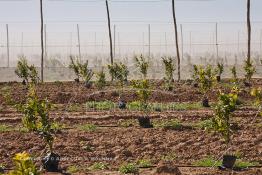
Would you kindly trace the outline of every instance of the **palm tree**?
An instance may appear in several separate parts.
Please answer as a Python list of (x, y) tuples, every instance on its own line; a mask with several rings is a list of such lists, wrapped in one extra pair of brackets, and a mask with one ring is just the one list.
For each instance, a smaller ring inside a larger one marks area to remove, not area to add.
[(178, 33), (176, 20), (175, 7), (175, 0), (172, 0), (172, 7), (173, 17), (174, 23), (175, 37), (176, 47), (177, 55), (178, 71), (178, 80), (179, 82), (181, 77), (180, 70), (180, 56), (179, 52), (178, 37)]
[(41, 15), (40, 13), (41, 17), (41, 82), (43, 82), (43, 75), (44, 59), (44, 44), (43, 33), (44, 35), (43, 30), (43, 5), (42, 0), (40, 0), (40, 11)]
[(251, 29), (250, 14), (250, 0), (247, 0), (247, 22), (248, 38), (248, 48), (247, 59), (247, 63), (250, 64), (251, 64)]

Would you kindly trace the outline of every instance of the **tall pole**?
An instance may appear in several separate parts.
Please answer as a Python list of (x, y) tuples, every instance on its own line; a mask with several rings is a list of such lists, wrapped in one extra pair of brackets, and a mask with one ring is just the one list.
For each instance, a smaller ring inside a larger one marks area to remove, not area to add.
[(175, 0), (172, 0), (172, 4), (173, 18), (174, 23), (175, 37), (176, 46), (177, 56), (178, 72), (178, 80), (179, 82), (181, 78), (180, 67), (180, 57), (179, 50), (178, 37), (178, 33), (176, 20), (175, 7)]
[(41, 15), (40, 13), (41, 17), (41, 82), (45, 81), (44, 80), (44, 75), (43, 75), (44, 73), (44, 69), (43, 71), (44, 67), (44, 41), (43, 34), (44, 36), (43, 29), (43, 5), (42, 0), (40, 0), (40, 11)]
[(238, 52), (237, 55), (239, 54), (240, 50), (240, 31), (238, 31), (238, 39), (237, 52)]
[(260, 56), (262, 59), (262, 28), (260, 31)]
[(167, 55), (167, 33), (165, 31), (165, 51)]
[(113, 49), (114, 47), (113, 55), (115, 58), (116, 48), (116, 25), (114, 25), (114, 42), (113, 40), (114, 44)]
[(44, 50), (45, 56), (45, 60), (47, 60), (47, 35), (46, 28), (46, 24), (44, 24)]
[(23, 31), (21, 34), (21, 54), (24, 55), (23, 52)]
[(6, 34), (7, 38), (7, 67), (11, 66), (10, 65), (10, 58), (9, 45), (9, 28), (7, 23), (6, 25), (6, 32), (7, 36)]
[(143, 31), (142, 34), (142, 42), (143, 54), (144, 56), (145, 48), (144, 46), (146, 45), (144, 45), (145, 43), (144, 44), (145, 40), (145, 36), (143, 35), (145, 35)]
[(106, 0), (106, 6), (107, 12), (108, 26), (109, 37), (110, 45), (110, 54), (111, 64), (113, 64), (114, 63), (113, 52), (112, 40), (111, 27), (110, 15), (109, 11), (108, 0)]
[(77, 29), (78, 43), (78, 48), (79, 60), (81, 61), (82, 60), (81, 51), (80, 38), (79, 24), (77, 24)]
[(216, 40), (216, 53), (217, 63), (219, 58), (219, 54), (218, 51), (219, 53), (218, 46), (218, 23), (216, 22), (215, 26), (215, 30), (216, 34), (215, 32)]
[(180, 24), (181, 36), (181, 58), (183, 61), (184, 54), (183, 41), (183, 28), (182, 24)]
[(148, 55), (150, 59), (151, 51), (151, 27), (149, 23), (148, 26)]
[(247, 63), (250, 64), (251, 64), (251, 29), (250, 14), (250, 0), (247, 0), (247, 24), (248, 40), (248, 44), (247, 59)]

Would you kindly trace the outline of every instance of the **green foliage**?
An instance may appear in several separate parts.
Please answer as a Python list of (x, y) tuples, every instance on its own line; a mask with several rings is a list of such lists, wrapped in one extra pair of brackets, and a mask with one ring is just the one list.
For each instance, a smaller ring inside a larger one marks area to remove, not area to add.
[(195, 162), (193, 162), (194, 167), (195, 166), (206, 167), (215, 167), (220, 166), (222, 165), (222, 161), (215, 160), (213, 157), (210, 156), (199, 160)]
[(192, 79), (196, 82), (200, 81), (199, 80), (199, 76), (198, 67), (197, 65), (193, 65), (193, 70)]
[(19, 153), (14, 156), (13, 161), (15, 165), (15, 166), (14, 170), (11, 171), (7, 174), (10, 175), (39, 175), (40, 173), (38, 172), (36, 167), (28, 153), (24, 152), (23, 153)]
[(129, 119), (127, 120), (120, 120), (118, 123), (119, 126), (122, 127), (127, 127), (125, 128), (129, 127), (132, 127), (136, 125), (137, 125), (137, 121), (133, 119)]
[(135, 59), (136, 65), (140, 72), (143, 76), (143, 80), (144, 79), (148, 76), (147, 75), (149, 65), (149, 62), (147, 62), (145, 57), (141, 54), (139, 58), (139, 56), (135, 56)]
[(103, 68), (100, 72), (96, 73), (97, 80), (96, 84), (98, 88), (99, 89), (103, 89), (106, 85), (106, 76)]
[(12, 130), (12, 128), (10, 128), (10, 126), (4, 124), (0, 124), (0, 133), (3, 132), (8, 132)]
[(88, 168), (91, 170), (103, 170), (108, 169), (108, 168), (107, 164), (106, 164), (102, 162), (97, 162), (95, 163)]
[(252, 77), (256, 71), (256, 69), (254, 65), (253, 66), (253, 62), (249, 62), (248, 60), (245, 60), (244, 65), (244, 69), (246, 74), (245, 75), (246, 82), (247, 81), (250, 83)]
[(234, 67), (230, 68), (232, 75), (232, 82), (235, 83), (238, 81), (237, 75), (236, 66), (232, 66)]
[(38, 73), (34, 65), (29, 66), (27, 60), (23, 55), (18, 62), (17, 65), (17, 66), (15, 70), (15, 74), (20, 78), (22, 78), (25, 83), (28, 84), (29, 82), (30, 79), (31, 81), (31, 82), (35, 84), (38, 83), (39, 80)]
[(1, 91), (1, 95), (2, 95), (4, 99), (6, 104), (9, 105), (14, 105), (15, 103), (15, 102), (12, 98), (11, 88), (8, 86), (6, 86), (2, 88)]
[(29, 90), (26, 102), (27, 103), (17, 106), (19, 111), (23, 113), (22, 122), (24, 127), (26, 128), (30, 131), (37, 132), (43, 139), (48, 147), (50, 152), (52, 152), (54, 138), (52, 130), (52, 123), (49, 118), (49, 112), (51, 108), (51, 103), (49, 103), (47, 99), (43, 100), (40, 100), (37, 95), (35, 87), (33, 85), (29, 86)]
[(248, 168), (254, 166), (259, 166), (259, 163), (257, 162), (253, 162), (245, 161), (243, 160), (240, 159), (236, 160), (234, 167), (242, 169)]
[(97, 126), (93, 124), (86, 124), (78, 126), (78, 129), (83, 130), (81, 131), (93, 132), (97, 130)]
[(230, 140), (231, 131), (230, 128), (230, 118), (232, 113), (236, 108), (236, 106), (238, 98), (238, 89), (233, 88), (229, 94), (227, 94), (220, 92), (218, 99), (218, 102), (215, 108), (215, 113), (213, 119), (214, 129), (222, 134), (223, 138), (224, 138), (227, 145), (229, 144)]
[(136, 89), (136, 93), (139, 99), (139, 101), (142, 105), (143, 109), (147, 109), (148, 105), (148, 101), (151, 94), (151, 91), (148, 89), (150, 88), (149, 85), (149, 80), (143, 79), (145, 80), (135, 80), (131, 81), (132, 87)]
[(158, 121), (155, 123), (154, 124), (155, 127), (160, 128), (168, 129), (173, 130), (180, 130), (184, 127), (183, 126), (180, 121), (179, 121), (175, 119), (170, 119), (172, 120), (164, 120)]
[(126, 164), (121, 165), (119, 169), (120, 173), (125, 174), (138, 173), (139, 170), (136, 164), (130, 163), (126, 163), (128, 164), (124, 163)]
[(80, 75), (85, 82), (88, 83), (92, 78), (94, 74), (94, 72), (90, 69), (88, 67), (88, 62), (86, 59), (86, 62), (82, 64), (80, 62), (78, 63), (79, 71)]
[(198, 128), (202, 129), (206, 131), (213, 130), (214, 129), (213, 126), (213, 121), (209, 119), (205, 120), (198, 122), (195, 126)]
[(127, 80), (127, 79), (129, 72), (126, 65), (120, 62), (121, 63), (115, 63), (112, 65), (108, 65), (109, 72), (110, 74), (113, 78), (113, 79), (118, 80), (119, 83), (122, 88), (124, 84)]
[(90, 81), (93, 76), (93, 74), (94, 74), (92, 70), (88, 68), (88, 63), (87, 59), (84, 63), (81, 63), (78, 59), (74, 59), (73, 56), (70, 56), (71, 64), (70, 62), (69, 68), (73, 70), (78, 80), (81, 77), (83, 80), (84, 81), (87, 83)]
[(97, 101), (89, 101), (91, 102), (87, 102), (86, 105), (87, 109), (103, 110), (107, 110), (114, 109), (116, 106), (114, 102), (110, 101), (99, 101), (101, 102)]
[(150, 160), (146, 159), (141, 159), (143, 160), (138, 160), (138, 162), (137, 163), (140, 168), (148, 168), (152, 166), (152, 164)]
[(217, 67), (218, 75), (221, 76), (224, 70), (224, 64), (222, 63), (217, 63)]
[(72, 165), (67, 168), (67, 172), (71, 174), (76, 173), (80, 171), (80, 167), (75, 165)]
[(69, 64), (69, 68), (73, 70), (78, 79), (80, 78), (80, 69), (78, 65), (79, 65), (79, 63), (78, 59), (74, 59), (73, 56), (70, 56), (70, 59), (71, 63)]
[(174, 80), (173, 75), (175, 70), (175, 66), (174, 59), (171, 57), (162, 57), (162, 60), (164, 64), (165, 68), (165, 76), (164, 81), (165, 79), (165, 84), (167, 85), (168, 89), (172, 89), (172, 83)]
[(251, 96), (255, 98), (255, 105), (259, 107), (262, 106), (262, 88), (260, 87), (258, 88), (253, 88), (251, 91)]
[(198, 72), (197, 70), (198, 76), (198, 81), (200, 89), (201, 92), (205, 94), (206, 93), (213, 87), (216, 81), (216, 76), (215, 78), (216, 73), (216, 69), (215, 71), (211, 65), (209, 65), (205, 68), (201, 66), (198, 66)]

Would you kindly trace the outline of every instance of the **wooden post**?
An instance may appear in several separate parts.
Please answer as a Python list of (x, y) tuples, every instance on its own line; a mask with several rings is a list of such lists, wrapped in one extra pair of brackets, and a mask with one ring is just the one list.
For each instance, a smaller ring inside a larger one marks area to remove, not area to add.
[(172, 0), (172, 4), (173, 18), (174, 23), (175, 37), (176, 46), (177, 56), (178, 72), (178, 80), (179, 82), (181, 78), (180, 67), (180, 57), (179, 50), (178, 37), (178, 33), (176, 20), (175, 9), (175, 0)]
[(10, 65), (10, 58), (9, 45), (9, 28), (7, 23), (6, 25), (6, 29), (7, 43), (7, 67), (11, 66)]
[(149, 23), (148, 26), (148, 55), (150, 59), (151, 53), (151, 27)]
[(114, 25), (114, 42), (113, 40), (114, 44), (114, 47), (113, 45), (114, 50), (113, 53), (113, 57), (115, 57), (116, 49), (116, 25)]
[(218, 43), (218, 25), (217, 21), (215, 25), (215, 29), (216, 43), (216, 49), (217, 63), (218, 63), (219, 56)]
[(248, 64), (251, 64), (251, 29), (250, 14), (250, 0), (247, 0), (247, 24), (248, 40), (248, 47), (247, 56), (247, 60)]
[(113, 52), (112, 39), (111, 28), (110, 13), (109, 14), (108, 0), (106, 0), (106, 6), (107, 12), (108, 26), (109, 37), (110, 45), (110, 54), (111, 64), (113, 64), (114, 63)]
[(182, 24), (180, 24), (181, 34), (181, 58), (183, 61), (184, 54), (183, 41), (183, 28)]
[(43, 31), (43, 5), (42, 0), (40, 0), (40, 7), (41, 23), (41, 82), (44, 82), (44, 77), (43, 73), (44, 75), (44, 69), (43, 71), (44, 67), (44, 41), (43, 34), (44, 36)]
[(46, 23), (44, 26), (44, 38), (45, 36), (44, 41), (44, 54), (45, 52), (44, 56), (45, 55), (44, 57), (46, 61), (47, 59), (47, 36), (46, 27)]
[(79, 60), (82, 61), (81, 51), (80, 38), (79, 24), (77, 24), (77, 29), (78, 43), (78, 48)]

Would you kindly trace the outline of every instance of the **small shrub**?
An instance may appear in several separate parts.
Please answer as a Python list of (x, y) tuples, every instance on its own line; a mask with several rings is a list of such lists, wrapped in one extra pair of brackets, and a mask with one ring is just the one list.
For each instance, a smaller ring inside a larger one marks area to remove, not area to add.
[(148, 71), (149, 63), (150, 62), (147, 62), (145, 57), (141, 54), (139, 58), (139, 56), (135, 56), (135, 59), (136, 65), (140, 72), (143, 76), (143, 79), (146, 79)]
[(168, 90), (170, 90), (174, 87), (172, 87), (172, 83), (174, 80), (173, 75), (175, 70), (175, 66), (174, 59), (171, 57), (162, 57), (162, 60), (164, 64), (165, 68), (165, 78), (164, 78), (166, 86), (167, 86)]
[(120, 173), (125, 174), (138, 173), (139, 170), (136, 164), (130, 163), (126, 164), (121, 165), (119, 169)]
[(249, 84), (251, 81), (252, 77), (256, 71), (256, 68), (254, 67), (253, 62), (249, 62), (248, 60), (245, 60), (244, 65), (245, 75), (245, 79)]
[(38, 83), (39, 80), (38, 73), (34, 65), (29, 66), (27, 61), (25, 57), (21, 57), (17, 64), (17, 66), (15, 70), (15, 73), (18, 77), (23, 79), (24, 84), (28, 84), (29, 82), (30, 79), (31, 81), (31, 82), (35, 84)]
[(213, 119), (213, 123), (214, 129), (220, 133), (223, 137), (224, 138), (227, 145), (228, 146), (230, 142), (230, 137), (231, 133), (230, 126), (230, 118), (232, 114), (232, 112), (236, 109), (236, 105), (238, 97), (238, 89), (233, 88), (231, 91), (231, 93), (227, 94), (220, 92), (218, 99), (218, 102), (215, 108), (215, 113)]
[(207, 157), (202, 159), (201, 159), (193, 163), (194, 166), (207, 167), (214, 167), (221, 166), (222, 164), (222, 162), (214, 159), (213, 157)]
[(108, 169), (108, 168), (107, 164), (106, 164), (102, 162), (97, 162), (95, 163), (88, 168), (91, 170), (103, 170)]
[(118, 123), (119, 126), (122, 127), (127, 127), (125, 128), (129, 127), (132, 127), (136, 125), (137, 125), (137, 124), (136, 120), (132, 119), (127, 119), (129, 120), (120, 120)]
[(236, 68), (236, 66), (234, 66), (229, 70), (231, 70), (232, 76), (232, 82), (235, 83), (238, 81), (237, 73)]
[(83, 124), (85, 125), (81, 125), (77, 128), (83, 131), (93, 132), (97, 130), (97, 126), (93, 124)]
[(150, 89), (149, 85), (149, 81), (147, 80), (134, 80), (130, 83), (132, 83), (132, 87), (136, 89), (136, 93), (139, 99), (139, 101), (142, 105), (142, 107), (145, 111), (147, 109), (148, 105), (148, 101), (151, 94), (151, 90), (150, 92), (149, 87)]
[(14, 170), (11, 171), (7, 174), (12, 175), (38, 175), (40, 174), (37, 169), (31, 158), (28, 153), (24, 152), (23, 153), (19, 153), (14, 156), (13, 161), (15, 165), (15, 166)]
[(224, 64), (222, 63), (217, 63), (217, 68), (218, 76), (222, 77), (221, 76), (224, 70)]
[(248, 168), (254, 166), (259, 166), (259, 163), (257, 162), (252, 162), (246, 161), (239, 159), (237, 160), (236, 161), (234, 167), (237, 168), (243, 169)]
[(152, 166), (152, 165), (151, 161), (146, 159), (141, 159), (143, 160), (138, 160), (138, 162), (137, 163), (140, 168), (148, 168)]
[(69, 166), (67, 169), (67, 172), (71, 174), (76, 173), (78, 173), (80, 171), (80, 167), (75, 165), (71, 165), (73, 166)]
[(115, 108), (115, 103), (111, 101), (103, 101), (99, 102), (93, 101), (89, 101), (91, 102), (87, 102), (86, 105), (87, 109), (103, 110), (110, 110)]
[(103, 68), (100, 72), (96, 73), (97, 80), (96, 84), (98, 88), (99, 89), (103, 89), (106, 85), (106, 76), (104, 71)]
[(11, 127), (4, 124), (0, 124), (0, 132), (8, 132), (12, 130), (13, 129), (9, 128)]
[(77, 78), (76, 78), (79, 82), (80, 76), (80, 69), (78, 65), (79, 65), (79, 63), (78, 59), (74, 59), (73, 56), (70, 56), (70, 59), (71, 63), (69, 64), (69, 68), (73, 70)]
[(213, 126), (213, 121), (209, 119), (205, 120), (198, 122), (195, 126), (198, 128), (202, 129), (206, 131), (209, 131), (214, 129)]
[(40, 100), (36, 94), (36, 90), (34, 86), (32, 84), (29, 88), (28, 96), (25, 104), (17, 105), (18, 110), (23, 113), (22, 122), (24, 127), (28, 129), (29, 131), (34, 132), (41, 136), (45, 143), (51, 153), (53, 152), (53, 148), (54, 134), (51, 127), (52, 123), (50, 119), (49, 118), (49, 112), (51, 108), (51, 103), (49, 103), (47, 99), (43, 100)]
[(170, 119), (172, 120), (162, 121), (158, 121), (155, 125), (156, 127), (165, 128), (163, 129), (177, 130), (181, 130), (183, 127), (184, 126), (180, 123), (181, 122), (175, 119)]

